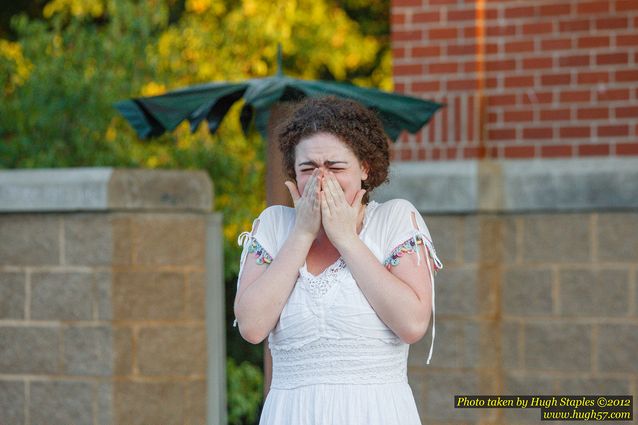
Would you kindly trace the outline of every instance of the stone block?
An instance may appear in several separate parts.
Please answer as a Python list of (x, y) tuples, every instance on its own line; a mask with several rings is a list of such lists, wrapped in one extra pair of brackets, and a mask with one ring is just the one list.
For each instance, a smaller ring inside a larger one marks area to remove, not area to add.
[(64, 217), (65, 256), (66, 264), (71, 265), (87, 265), (91, 266), (100, 265), (111, 265), (113, 245), (111, 226), (108, 214), (97, 214), (85, 213), (83, 214), (69, 214)]
[(586, 262), (591, 259), (590, 244), (591, 237), (590, 232), (590, 214), (541, 214), (524, 218), (523, 249), (522, 257), (525, 262), (548, 262), (552, 263), (575, 262)]
[(202, 379), (202, 380), (191, 381), (186, 383), (186, 399), (185, 406), (186, 404), (184, 423), (191, 425), (205, 425), (207, 422), (207, 415), (206, 417), (207, 409), (207, 386), (206, 381)]
[(25, 383), (22, 381), (10, 381), (0, 380), (0, 422), (4, 425), (21, 425), (25, 423)]
[(568, 316), (613, 317), (620, 317), (629, 315), (630, 301), (627, 295), (629, 291), (629, 274), (627, 270), (591, 270), (578, 269), (574, 270), (560, 270), (560, 305), (561, 315)]
[(25, 316), (25, 277), (24, 273), (10, 272), (0, 272), (0, 319), (23, 319)]
[(116, 424), (137, 425), (162, 424), (167, 425), (183, 424), (185, 415), (184, 386), (181, 382), (141, 382), (115, 381), (114, 386), (113, 403), (115, 420)]
[(95, 296), (95, 318), (99, 320), (110, 320), (113, 318), (112, 295), (112, 272), (95, 272), (93, 276), (93, 292)]
[(93, 425), (93, 413), (94, 385), (88, 382), (70, 381), (32, 381), (30, 385), (30, 392), (29, 415), (31, 425)]
[(467, 421), (475, 421), (479, 419), (481, 415), (480, 409), (462, 409), (454, 408), (454, 395), (461, 395), (482, 394), (476, 373), (462, 373), (455, 371), (446, 371), (444, 372), (434, 372), (428, 375), (426, 386), (426, 398), (425, 403), (422, 407), (426, 423), (441, 421), (446, 421), (456, 423)]
[[(446, 321), (438, 321), (436, 324), (436, 335), (431, 365), (438, 367), (461, 367), (463, 362), (463, 322), (448, 320)], [(427, 360), (431, 344), (431, 325), (428, 332), (421, 340), (416, 343), (411, 345), (408, 358), (408, 365), (411, 367), (420, 367), (427, 368)]]
[(490, 264), (501, 263), (504, 261), (511, 262), (515, 261), (517, 249), (516, 242), (516, 225), (515, 218), (510, 217), (506, 218), (492, 215), (477, 215), (475, 216), (469, 216), (464, 219), (463, 242), (463, 257), (465, 262), (485, 264)]
[(522, 246), (519, 246), (519, 238), (522, 233), (522, 221), (518, 215), (512, 215), (510, 216), (501, 216), (502, 224), (501, 230), (503, 251), (502, 260), (504, 264), (511, 264), (519, 261), (519, 257), (522, 258)]
[(461, 221), (455, 217), (448, 217), (432, 215), (423, 217), (433, 239), (433, 243), (438, 257), (445, 267), (455, 264), (460, 262), (461, 255), (459, 242), (460, 238)]
[(622, 379), (602, 378), (566, 378), (559, 378), (560, 394), (571, 395), (624, 395), (631, 394), (631, 384), (630, 380), (626, 378)]
[(403, 161), (393, 162), (390, 168), (390, 183), (375, 190), (374, 197), (378, 200), (397, 198), (410, 199), (420, 211), (452, 212), (457, 213), (474, 213), (481, 211), (527, 212), (532, 211), (586, 211), (610, 209), (635, 209), (638, 202), (638, 187), (635, 183), (638, 169), (636, 158), (604, 157), (580, 158), (560, 158), (493, 160), (489, 159), (444, 161), (429, 161), (426, 166), (422, 161)]
[(66, 374), (71, 375), (79, 375), (108, 376), (112, 374), (113, 366), (113, 357), (112, 353), (113, 339), (111, 327), (101, 326), (75, 326), (64, 329), (63, 336), (63, 346), (65, 370)]
[(109, 209), (114, 210), (183, 210), (208, 212), (211, 208), (213, 193), (211, 180), (205, 170), (169, 170), (96, 167), (76, 167), (67, 169), (32, 169), (0, 171), (0, 211), (76, 211), (81, 210), (92, 211)]
[(202, 215), (168, 214), (148, 214), (143, 216), (139, 216), (132, 220), (133, 240), (134, 252), (133, 256), (135, 264), (150, 265), (175, 265), (204, 266), (205, 240), (205, 219)]
[(505, 271), (504, 275), (502, 293), (502, 309), (505, 315), (519, 316), (552, 315), (552, 281), (553, 279), (551, 270), (531, 268), (513, 268)]
[(500, 360), (502, 363), (502, 367), (506, 369), (518, 369), (522, 363), (522, 353), (520, 352), (519, 345), (522, 338), (521, 327), (518, 323), (514, 322), (505, 321), (500, 324), (501, 340), (501, 356)]
[(115, 320), (165, 320), (182, 318), (184, 313), (184, 277), (183, 273), (165, 272), (113, 272), (113, 280), (112, 293), (113, 315)]
[(501, 277), (499, 269), (493, 266), (455, 268), (444, 270), (436, 279), (436, 315), (460, 317), (474, 316), (478, 315), (486, 318), (493, 317), (497, 310), (497, 298), (498, 281)]
[(436, 292), (435, 301), (436, 313), (442, 315), (466, 316), (479, 314), (480, 308), (478, 301), (478, 293), (477, 270), (473, 268), (456, 268), (444, 270), (436, 279), (435, 288)]
[(535, 322), (527, 322), (525, 326), (525, 339), (524, 343), (525, 351), (525, 367), (532, 370), (569, 371), (591, 371), (591, 350), (592, 331), (591, 326), (587, 325), (567, 323)]
[[(503, 378), (503, 394), (512, 395), (526, 395), (530, 396), (539, 395), (548, 395), (557, 394), (555, 379), (548, 377), (541, 377), (527, 373), (523, 373), (515, 371), (506, 371)], [(508, 424), (537, 424), (541, 423), (540, 418), (541, 418), (540, 409), (535, 408), (527, 409), (502, 409), (502, 413), (504, 420), (502, 423)]]
[(411, 371), (409, 367), (408, 374), (409, 384), (412, 390), (413, 395), (422, 419), (426, 418), (425, 417), (424, 413), (424, 407), (427, 394), (427, 383), (429, 372), (425, 369), (415, 369)]
[(57, 215), (39, 214), (25, 214), (21, 215), (13, 214), (5, 214), (0, 217), (0, 261), (0, 265), (24, 266), (57, 265), (60, 259), (59, 234), (59, 219)]
[(140, 329), (137, 341), (137, 365), (141, 374), (146, 375), (204, 375), (206, 371), (207, 350), (206, 343), (206, 333), (204, 327), (186, 326), (172, 326), (168, 327), (146, 327)]
[(21, 327), (0, 327), (0, 373), (9, 374), (59, 374), (59, 329), (51, 327)]
[(597, 343), (598, 359), (598, 369), (602, 372), (615, 372), (625, 374), (638, 372), (638, 363), (636, 360), (636, 353), (638, 353), (638, 325), (624, 324), (607, 324), (599, 326)]
[(598, 217), (598, 258), (600, 261), (623, 262), (630, 262), (635, 263), (638, 259), (638, 213), (635, 212), (631, 213), (600, 213)]
[(133, 338), (131, 329), (126, 327), (115, 327), (113, 330), (113, 337), (114, 373), (116, 375), (128, 375), (132, 373), (132, 367), (133, 359), (132, 354)]
[(546, 395), (556, 393), (558, 388), (554, 378), (545, 376), (545, 377), (538, 376), (534, 374), (511, 370), (504, 371), (503, 381), (505, 394), (520, 395)]
[(428, 162), (426, 167), (421, 161), (393, 161), (389, 170), (389, 183), (379, 186), (374, 192), (374, 199), (380, 202), (390, 199), (397, 198), (409, 199), (419, 211), (438, 212), (452, 212), (472, 210), (477, 209), (479, 198), (477, 176), (479, 162), (475, 161), (457, 160), (459, 161), (446, 161), (439, 163), (435, 161)]
[(113, 214), (111, 218), (112, 234), (113, 245), (112, 250), (112, 264), (120, 266), (123, 265), (131, 265), (133, 260), (132, 235), (132, 214), (122, 213), (120, 214)]
[(206, 277), (205, 273), (196, 272), (194, 273), (189, 273), (188, 277), (189, 283), (189, 292), (187, 308), (187, 317), (192, 319), (201, 320), (205, 320), (206, 314)]
[[(511, 336), (506, 332), (515, 332), (507, 328), (503, 329), (496, 321), (487, 320), (483, 321), (465, 322), (463, 332), (463, 354), (462, 367), (469, 368), (492, 368), (501, 367), (503, 362), (502, 357), (509, 355), (508, 350), (515, 350), (516, 346), (507, 344), (506, 338)], [(503, 352), (498, 352), (500, 347)]]
[(104, 209), (107, 203), (108, 197), (105, 184), (111, 176), (111, 168), (89, 167), (85, 168), (25, 169), (14, 169), (0, 172), (0, 211), (35, 211), (39, 212), (52, 211), (67, 211)]
[(101, 382), (97, 384), (97, 425), (109, 425), (113, 424), (113, 386), (111, 382)]
[(39, 320), (92, 320), (92, 285), (93, 277), (91, 273), (73, 272), (44, 272), (32, 274), (31, 305), (31, 318)]
[(213, 192), (212, 182), (206, 171), (202, 170), (112, 169), (112, 174), (108, 183), (108, 207), (115, 209), (174, 210), (195, 210), (207, 212), (212, 208)]
[(565, 211), (606, 209), (613, 208), (635, 208), (638, 191), (636, 185), (636, 160), (613, 157), (597, 157), (581, 158), (550, 158), (523, 160), (518, 159), (506, 161), (499, 161), (503, 166), (504, 200), (505, 208), (525, 211), (534, 210), (554, 210)]

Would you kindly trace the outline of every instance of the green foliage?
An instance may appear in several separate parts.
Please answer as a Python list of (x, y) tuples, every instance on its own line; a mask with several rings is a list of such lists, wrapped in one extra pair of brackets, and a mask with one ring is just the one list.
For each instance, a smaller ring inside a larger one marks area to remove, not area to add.
[[(135, 61), (144, 51), (158, 25), (153, 23), (150, 11), (143, 10), (144, 5), (134, 6), (115, 3), (112, 22), (105, 28), (86, 24), (78, 19), (66, 19), (61, 15), (56, 15), (49, 21), (29, 20), (23, 16), (14, 18), (13, 23), (24, 57), (33, 65), (28, 80), (7, 95), (0, 107), (0, 136), (3, 140), (0, 155), (0, 166), (8, 168), (57, 167), (104, 165), (136, 166), (140, 161), (141, 146), (136, 150), (130, 145), (133, 140), (130, 131), (115, 140), (107, 140), (105, 133), (114, 114), (110, 103), (138, 88), (145, 74), (150, 76), (150, 69), (142, 62)], [(133, 19), (136, 11), (141, 19)]]
[(263, 372), (257, 367), (248, 362), (243, 362), (238, 365), (233, 358), (227, 358), (227, 367), (228, 421), (229, 425), (241, 425), (246, 423), (251, 424), (258, 420), (258, 415), (262, 399), (261, 393), (263, 386)]

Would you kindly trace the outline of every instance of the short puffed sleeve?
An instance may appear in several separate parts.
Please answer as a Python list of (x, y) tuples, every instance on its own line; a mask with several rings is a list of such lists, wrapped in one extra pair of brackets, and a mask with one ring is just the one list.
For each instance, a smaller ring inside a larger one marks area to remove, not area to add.
[(427, 254), (433, 260), (434, 268), (428, 258), (422, 259), (426, 262), (432, 284), (432, 341), (427, 363), (428, 365), (432, 356), (435, 333), (435, 294), (434, 275), (444, 267), (437, 255), (430, 232), (422, 216), (409, 201), (402, 199), (395, 199), (387, 202), (385, 210), (385, 229), (383, 242), (384, 256), (384, 266), (391, 270), (393, 266), (397, 266), (400, 262), (402, 257), (407, 254), (417, 254), (417, 265), (422, 261), (419, 246), (423, 245)]
[[(245, 231), (238, 236), (238, 244), (244, 247), (240, 259), (240, 266), (236, 288), (238, 292), (239, 284), (245, 264), (248, 258), (252, 257), (257, 264), (267, 264), (271, 263), (278, 253), (282, 238), (282, 232), (288, 231), (290, 225), (289, 218), (290, 214), (287, 214), (286, 207), (279, 205), (274, 205), (265, 209), (253, 222), (251, 232)], [(232, 326), (237, 327), (236, 318)]]
[(400, 257), (407, 253), (416, 253), (420, 260), (419, 250), (416, 250), (416, 245), (425, 245), (435, 265), (434, 269), (435, 273), (444, 267), (436, 254), (432, 237), (426, 224), (422, 216), (409, 201), (402, 199), (395, 199), (387, 202), (390, 204), (386, 207), (385, 220), (386, 229), (383, 242), (384, 248), (384, 265), (388, 268), (399, 263)]

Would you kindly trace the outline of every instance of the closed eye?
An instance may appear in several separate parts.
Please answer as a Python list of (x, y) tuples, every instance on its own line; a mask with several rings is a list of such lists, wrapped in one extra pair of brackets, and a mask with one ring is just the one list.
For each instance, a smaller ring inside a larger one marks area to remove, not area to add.
[[(342, 171), (346, 169), (344, 168), (332, 168), (331, 166), (330, 170), (335, 171)], [(299, 171), (303, 172), (312, 171), (315, 169), (313, 168), (306, 168)]]

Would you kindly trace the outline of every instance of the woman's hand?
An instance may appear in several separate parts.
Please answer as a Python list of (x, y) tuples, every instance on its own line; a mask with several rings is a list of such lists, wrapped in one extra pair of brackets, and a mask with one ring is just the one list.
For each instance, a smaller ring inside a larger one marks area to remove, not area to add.
[(346, 244), (354, 239), (358, 238), (357, 231), (358, 218), (362, 206), (361, 201), (366, 191), (363, 188), (358, 191), (353, 201), (352, 205), (347, 202), (345, 195), (337, 180), (332, 172), (327, 172), (322, 180), (321, 203), (321, 221), (326, 234), (334, 246), (339, 250)]
[(296, 184), (290, 181), (285, 182), (293, 200), (296, 214), (295, 229), (299, 234), (310, 237), (314, 240), (318, 234), (321, 224), (321, 204), (319, 194), (320, 190), (319, 177), (319, 169), (315, 169), (312, 175), (305, 184), (303, 195), (299, 194)]

